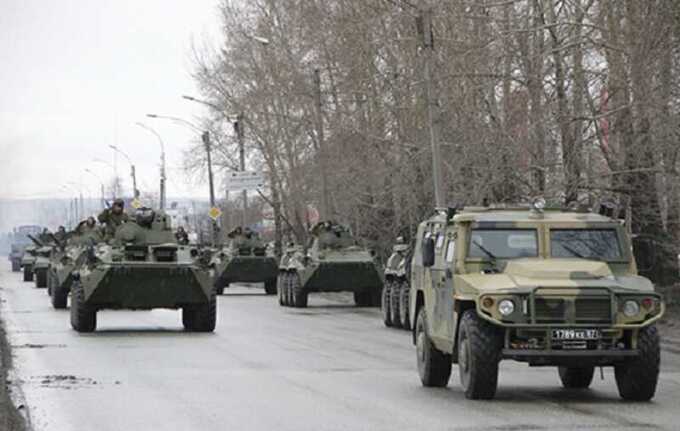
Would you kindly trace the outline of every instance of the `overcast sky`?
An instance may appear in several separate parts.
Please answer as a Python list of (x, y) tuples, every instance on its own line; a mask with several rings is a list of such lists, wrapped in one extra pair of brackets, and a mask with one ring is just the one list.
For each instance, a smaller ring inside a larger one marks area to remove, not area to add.
[[(0, 198), (68, 197), (74, 194), (60, 189), (65, 182), (85, 183), (84, 194), (96, 194), (100, 186), (95, 178), (84, 172), (84, 168), (96, 169), (104, 180), (112, 176), (112, 167), (91, 160), (98, 158), (114, 163), (112, 144), (126, 151), (138, 167), (138, 188), (157, 190), (160, 148), (155, 136), (133, 124), (140, 120), (155, 128), (166, 143), (169, 196), (207, 195), (207, 186), (190, 184), (181, 171), (181, 152), (193, 137), (190, 132), (165, 121), (145, 118), (146, 113), (172, 115), (189, 119), (204, 112), (202, 106), (181, 99), (182, 94), (198, 95), (191, 77), (190, 49), (192, 42), (219, 44), (218, 0), (0, 0)], [(130, 187), (128, 163), (119, 156), (116, 167), (126, 189)]]

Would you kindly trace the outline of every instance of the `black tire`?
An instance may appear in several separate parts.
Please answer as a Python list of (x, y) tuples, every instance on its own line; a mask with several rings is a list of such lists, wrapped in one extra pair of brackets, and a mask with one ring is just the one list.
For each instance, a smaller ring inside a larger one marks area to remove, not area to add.
[(654, 397), (658, 381), (660, 365), (660, 341), (657, 329), (654, 325), (639, 330), (637, 347), (639, 351), (639, 356), (620, 365), (615, 365), (615, 377), (619, 394), (623, 399), (633, 401), (648, 401)]
[(400, 287), (399, 291), (400, 305), (400, 309), (401, 327), (406, 330), (411, 330), (410, 315), (409, 316), (410, 308), (410, 286), (406, 280), (402, 280), (399, 285)]
[(291, 279), (291, 288), (293, 296), (293, 303), (296, 308), (306, 308), (308, 304), (308, 292), (304, 291), (300, 279), (299, 274), (293, 272)]
[(96, 310), (86, 304), (85, 303), (83, 288), (79, 280), (74, 280), (71, 288), (72, 292), (71, 307), (70, 311), (71, 323), (72, 328), (78, 332), (83, 333), (87, 333), (95, 331), (96, 327)]
[(11, 268), (12, 272), (20, 272), (21, 270), (21, 265), (19, 260), (13, 259), (11, 262)]
[(372, 292), (367, 290), (366, 291), (356, 292), (353, 293), (355, 304), (359, 307), (371, 307), (373, 303)]
[(595, 368), (593, 367), (570, 367), (558, 366), (558, 373), (561, 381), (564, 388), (573, 389), (585, 389), (589, 387), (593, 379)]
[(42, 269), (40, 270), (36, 270), (35, 275), (35, 284), (36, 288), (46, 288), (47, 286), (47, 271), (46, 269)]
[(402, 326), (401, 320), (400, 297), (400, 282), (397, 280), (393, 280), (392, 283), (391, 295), (390, 299), (391, 303), (392, 319), (392, 325), (396, 328), (401, 328)]
[(291, 307), (295, 305), (294, 302), (294, 297), (293, 288), (292, 286), (294, 274), (292, 273), (288, 273), (287, 277), (286, 288), (286, 292), (287, 306)]
[(54, 309), (65, 309), (67, 306), (68, 293), (68, 289), (64, 288), (65, 287), (59, 285), (58, 281), (55, 276), (51, 277), (50, 293), (50, 297), (51, 303)]
[(52, 287), (55, 283), (54, 278), (55, 277), (53, 271), (49, 270), (48, 272), (47, 279), (47, 290), (46, 288), (47, 295), (51, 297), (52, 293)]
[(26, 264), (23, 268), (23, 281), (28, 282), (34, 281), (33, 280), (33, 274), (32, 267)]
[(383, 287), (382, 291), (382, 295), (381, 308), (383, 319), (384, 324), (388, 327), (392, 327), (391, 301), (390, 297), (391, 291), (392, 286), (390, 281), (386, 281)]
[(502, 347), (502, 335), (499, 329), (478, 317), (475, 310), (466, 310), (461, 318), (458, 339), (458, 365), (461, 385), (467, 399), (493, 399), (497, 388), (499, 365)]
[(418, 372), (423, 386), (430, 387), (446, 387), (449, 381), (452, 367), (452, 359), (451, 355), (439, 351), (434, 345), (427, 334), (427, 320), (425, 307), (420, 307), (418, 314), (418, 318), (416, 324), (415, 334)]
[(212, 294), (208, 302), (204, 304), (185, 307), (182, 310), (182, 322), (186, 331), (191, 332), (212, 332), (215, 330), (216, 324), (217, 307), (215, 294)]
[(278, 301), (280, 306), (284, 306), (285, 304), (285, 291), (283, 287), (285, 277), (285, 273), (279, 273), (279, 275), (277, 278)]
[(264, 285), (265, 293), (268, 295), (273, 295), (277, 294), (278, 289), (277, 288), (277, 279), (276, 278), (269, 280), (265, 281)]

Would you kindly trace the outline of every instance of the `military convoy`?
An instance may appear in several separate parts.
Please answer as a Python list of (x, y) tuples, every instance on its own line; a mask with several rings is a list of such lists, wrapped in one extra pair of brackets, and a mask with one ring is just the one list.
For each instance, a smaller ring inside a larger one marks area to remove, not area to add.
[(280, 303), (282, 306), (307, 307), (308, 295), (313, 292), (333, 292), (348, 291), (352, 292), (356, 306), (380, 306), (383, 274), (374, 256), (366, 249), (358, 245), (348, 228), (331, 221), (317, 223), (311, 230), (312, 244), (306, 251), (292, 245), (280, 261), (279, 274)]
[(221, 295), (230, 284), (235, 282), (254, 283), (263, 282), (266, 295), (273, 295), (277, 293), (277, 275), (278, 271), (276, 259), (271, 251), (265, 245), (257, 233), (245, 228), (238, 227), (227, 235), (229, 240), (226, 245), (213, 255), (211, 264), (214, 268), (215, 288), (217, 294)]
[(555, 366), (564, 388), (588, 388), (596, 367), (612, 366), (619, 393), (624, 400), (649, 400), (655, 395), (660, 365), (659, 337), (655, 325), (664, 313), (665, 305), (649, 280), (638, 275), (630, 236), (621, 222), (603, 214), (547, 208), (541, 199), (528, 206), (494, 206), (441, 209), (419, 225), (412, 246), (399, 237), (383, 273), (373, 255), (355, 241), (349, 229), (334, 222), (320, 222), (311, 231), (312, 240), (308, 248), (290, 243), (278, 265), (254, 233), (238, 229), (230, 233), (230, 244), (213, 254), (207, 249), (177, 243), (164, 213), (141, 208), (133, 219), (116, 226), (113, 237), (103, 238), (93, 221), (76, 229), (67, 244), (58, 241), (49, 249), (48, 276), (41, 275), (48, 252), (29, 244), (21, 260), (25, 280), (35, 272), (38, 285), (45, 278), (54, 308), (65, 308), (70, 293), (72, 327), (79, 332), (95, 331), (99, 309), (181, 308), (185, 330), (211, 332), (216, 324), (216, 295), (233, 282), (264, 282), (267, 294), (278, 292), (281, 306), (307, 307), (309, 292), (351, 291), (357, 306), (381, 306), (385, 326), (412, 329), (420, 380), (425, 387), (448, 386), (453, 364), (458, 365), (461, 388), (468, 399), (492, 399), (497, 391), (500, 360), (509, 359), (535, 366)]
[(629, 236), (619, 221), (594, 213), (544, 209), (544, 202), (538, 201), (530, 208), (486, 207), (439, 211), (419, 225), (412, 263), (410, 313), (419, 374), (424, 386), (442, 387), (448, 384), (453, 362), (458, 365), (461, 386), (468, 399), (489, 399), (494, 397), (497, 387), (500, 360), (510, 359), (527, 363), (532, 366), (555, 366), (565, 388), (586, 388), (591, 384), (595, 367), (613, 366), (620, 396), (627, 400), (648, 400), (654, 396), (659, 372), (659, 337), (654, 324), (664, 313), (664, 303), (650, 281), (638, 275)]

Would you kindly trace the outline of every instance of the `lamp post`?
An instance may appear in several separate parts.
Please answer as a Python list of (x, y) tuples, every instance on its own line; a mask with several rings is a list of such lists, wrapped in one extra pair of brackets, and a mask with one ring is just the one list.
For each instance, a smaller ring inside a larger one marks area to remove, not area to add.
[(114, 178), (112, 194), (114, 199), (118, 196), (118, 177), (117, 177), (115, 172), (115, 168), (111, 163), (99, 158), (94, 158), (93, 157), (92, 162), (105, 164), (106, 165), (111, 168), (113, 173), (114, 173)]
[(165, 208), (166, 194), (166, 172), (165, 157), (164, 144), (162, 139), (160, 135), (152, 128), (141, 122), (136, 122), (135, 124), (140, 127), (148, 131), (156, 136), (160, 144), (161, 148), (160, 188), (160, 201), (159, 206), (161, 210)]
[[(154, 114), (147, 114), (147, 117), (157, 119), (162, 119), (169, 120), (179, 125), (187, 127), (196, 132), (201, 132), (201, 138), (203, 142), (207, 157), (209, 188), (209, 195), (211, 208), (215, 207), (214, 181), (212, 168), (210, 135), (208, 131), (202, 131), (192, 123), (188, 121), (178, 117)], [(218, 243), (218, 239), (219, 227), (216, 220), (212, 219), (212, 241), (215, 247)]]
[(134, 164), (128, 155), (115, 145), (109, 145), (114, 151), (122, 155), (126, 158), (130, 165), (131, 169), (131, 175), (133, 187), (133, 198), (139, 198), (139, 192), (137, 188), (136, 175), (136, 170)]
[[(227, 113), (214, 104), (210, 102), (199, 99), (186, 95), (181, 95), (184, 99), (205, 105), (222, 114), (226, 120), (232, 122), (237, 138), (239, 149), (239, 154), (240, 170), (245, 172), (245, 157), (244, 130), (245, 116), (242, 112), (234, 116)], [(245, 227), (247, 223), (247, 219), (248, 199), (247, 192), (244, 188), (242, 192), (243, 206), (242, 223)], [(253, 36), (252, 38), (265, 45), (270, 42), (266, 39)]]
[[(209, 181), (209, 185), (210, 201), (211, 209), (215, 207), (215, 198), (213, 176), (212, 166), (211, 159), (211, 145), (209, 132), (206, 131), (202, 133), (201, 137), (204, 144), (207, 156), (208, 171)], [(213, 246), (217, 246), (218, 242), (218, 230), (219, 230), (216, 219), (212, 218), (212, 232)]]
[(99, 181), (101, 189), (101, 198), (102, 208), (106, 207), (105, 201), (106, 203), (105, 194), (105, 189), (104, 184), (100, 176), (91, 170), (85, 167), (84, 171), (90, 174), (95, 177)]

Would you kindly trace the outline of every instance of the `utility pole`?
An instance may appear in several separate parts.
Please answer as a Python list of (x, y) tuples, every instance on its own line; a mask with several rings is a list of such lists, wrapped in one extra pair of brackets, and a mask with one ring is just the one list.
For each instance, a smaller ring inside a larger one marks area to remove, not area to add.
[[(244, 113), (239, 113), (236, 120), (233, 124), (235, 132), (236, 133), (239, 147), (239, 151), (240, 167), (241, 172), (245, 172), (245, 157), (244, 134)], [(243, 206), (242, 225), (245, 227), (247, 224), (247, 217), (248, 205), (247, 190), (244, 189), (242, 192)]]
[(136, 176), (136, 172), (135, 165), (131, 164), (131, 174), (133, 185), (133, 197), (138, 199), (139, 195), (139, 191), (137, 188)]
[(164, 149), (161, 154), (160, 189), (160, 208), (162, 211), (165, 207), (166, 199), (166, 183), (165, 160), (165, 154)]
[[(158, 140), (160, 144), (161, 150), (161, 156), (160, 179), (160, 198), (159, 207), (161, 210), (165, 208), (166, 196), (166, 179), (165, 158), (164, 143), (160, 135), (152, 128), (141, 122), (136, 122), (135, 124), (140, 127), (155, 135)], [(149, 114), (146, 115), (152, 118), (156, 118), (157, 116)]]
[[(210, 201), (211, 208), (215, 207), (215, 198), (213, 176), (212, 166), (211, 159), (211, 149), (210, 136), (208, 131), (204, 131), (201, 137), (204, 143), (207, 156), (208, 174), (209, 185)], [(212, 219), (212, 234), (213, 246), (216, 246), (218, 243), (218, 230), (219, 230), (216, 219)]]
[(314, 69), (313, 77), (316, 105), (316, 128), (318, 143), (318, 163), (321, 179), (321, 197), (320, 219), (323, 220), (330, 218), (331, 211), (328, 193), (327, 158), (325, 144), (323, 122), (323, 103), (321, 91), (320, 69)]
[(435, 207), (440, 208), (444, 206), (444, 190), (442, 173), (441, 168), (441, 155), (435, 122), (435, 112), (438, 108), (433, 92), (433, 84), (434, 36), (432, 26), (432, 9), (429, 5), (421, 8), (419, 16), (416, 19), (416, 25), (419, 37), (422, 43), (421, 47), (424, 55), (424, 78), (425, 94), (427, 106), (427, 111), (428, 131), (432, 154), (432, 170), (434, 185)]

